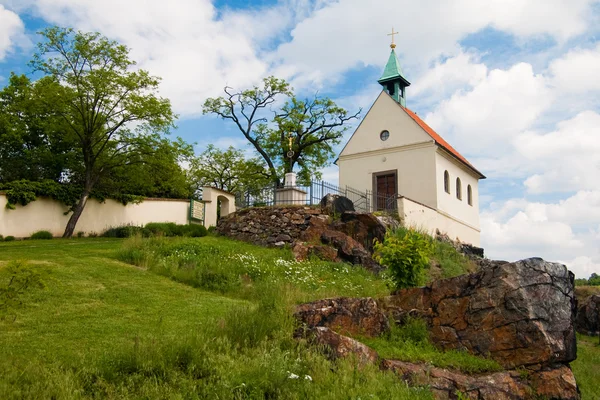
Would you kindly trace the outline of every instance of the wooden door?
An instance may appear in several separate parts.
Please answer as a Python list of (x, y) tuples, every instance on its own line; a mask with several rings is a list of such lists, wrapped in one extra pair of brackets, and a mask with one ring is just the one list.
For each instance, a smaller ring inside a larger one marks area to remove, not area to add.
[(396, 200), (397, 198), (396, 175), (394, 172), (389, 174), (376, 175), (376, 202), (377, 210), (392, 210), (397, 208)]

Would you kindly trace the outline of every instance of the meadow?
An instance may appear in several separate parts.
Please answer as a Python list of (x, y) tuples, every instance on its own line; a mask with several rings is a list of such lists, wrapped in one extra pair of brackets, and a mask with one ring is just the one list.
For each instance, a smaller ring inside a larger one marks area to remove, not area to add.
[[(295, 304), (332, 296), (378, 296), (389, 294), (390, 278), (384, 275), (377, 277), (362, 269), (343, 264), (312, 260), (302, 263), (294, 261), (290, 249), (267, 249), (208, 235), (202, 238), (84, 238), (69, 240), (32, 240), (0, 243), (0, 287), (8, 285), (15, 260), (25, 260), (28, 270), (40, 276), (45, 288), (31, 287), (20, 296), (14, 306), (4, 310), (0, 322), (0, 341), (2, 348), (0, 363), (0, 399), (95, 399), (100, 398), (197, 399), (429, 399), (431, 395), (427, 388), (409, 388), (392, 374), (379, 371), (376, 367), (361, 367), (352, 359), (331, 361), (305, 342), (292, 339), (294, 324), (292, 311)], [(439, 352), (426, 341), (417, 323), (410, 331), (395, 329), (390, 337), (374, 340), (371, 344), (384, 355), (472, 372), (494, 370), (496, 364), (463, 353), (451, 354)], [(573, 365), (585, 398), (594, 399), (595, 383), (600, 379), (592, 365), (599, 363), (599, 346), (580, 338), (580, 358)], [(435, 274), (450, 275), (461, 273), (461, 260), (453, 255), (451, 260), (437, 263), (443, 268)]]

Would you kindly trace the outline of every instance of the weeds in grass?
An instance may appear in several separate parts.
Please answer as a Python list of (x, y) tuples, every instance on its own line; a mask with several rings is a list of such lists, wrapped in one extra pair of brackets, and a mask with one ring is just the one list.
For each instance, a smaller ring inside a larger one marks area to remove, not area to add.
[(0, 320), (12, 315), (13, 322), (16, 318), (16, 314), (11, 314), (15, 309), (23, 305), (23, 298), (25, 294), (36, 288), (44, 288), (45, 284), (40, 273), (33, 268), (24, 261), (10, 261), (6, 267), (8, 274), (7, 282), (0, 283)]

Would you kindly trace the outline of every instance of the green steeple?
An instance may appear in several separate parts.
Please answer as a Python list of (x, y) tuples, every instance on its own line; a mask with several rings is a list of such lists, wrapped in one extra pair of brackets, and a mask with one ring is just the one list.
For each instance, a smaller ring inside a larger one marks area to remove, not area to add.
[(391, 96), (404, 107), (406, 106), (406, 97), (405, 89), (411, 84), (404, 77), (400, 63), (394, 49), (396, 44), (392, 43), (391, 47), (392, 47), (391, 53), (383, 73), (381, 77), (378, 81), (384, 88), (387, 92)]

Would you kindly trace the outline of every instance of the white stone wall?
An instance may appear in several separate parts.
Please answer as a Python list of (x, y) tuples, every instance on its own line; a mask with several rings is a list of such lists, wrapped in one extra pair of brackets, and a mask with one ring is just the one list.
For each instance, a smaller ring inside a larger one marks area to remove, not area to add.
[[(86, 234), (93, 233), (101, 233), (109, 228), (127, 224), (140, 226), (152, 222), (173, 222), (179, 224), (187, 224), (189, 220), (189, 200), (163, 199), (147, 199), (138, 204), (129, 204), (125, 206), (116, 201), (108, 199), (103, 204), (91, 198), (89, 200), (75, 229), (75, 233), (82, 231)], [(70, 214), (64, 215), (68, 208), (55, 200), (44, 198), (40, 198), (24, 207), (17, 204), (15, 211), (5, 208), (7, 201), (5, 194), (0, 194), (0, 235), (6, 236), (27, 237), (38, 230), (46, 230), (57, 236), (62, 236)]]
[(464, 243), (468, 243), (480, 247), (480, 231), (478, 227), (469, 225), (449, 215), (404, 197), (398, 198), (398, 211), (406, 226), (413, 227), (426, 231), (434, 237), (436, 229), (443, 233), (446, 233), (452, 239), (457, 239)]

